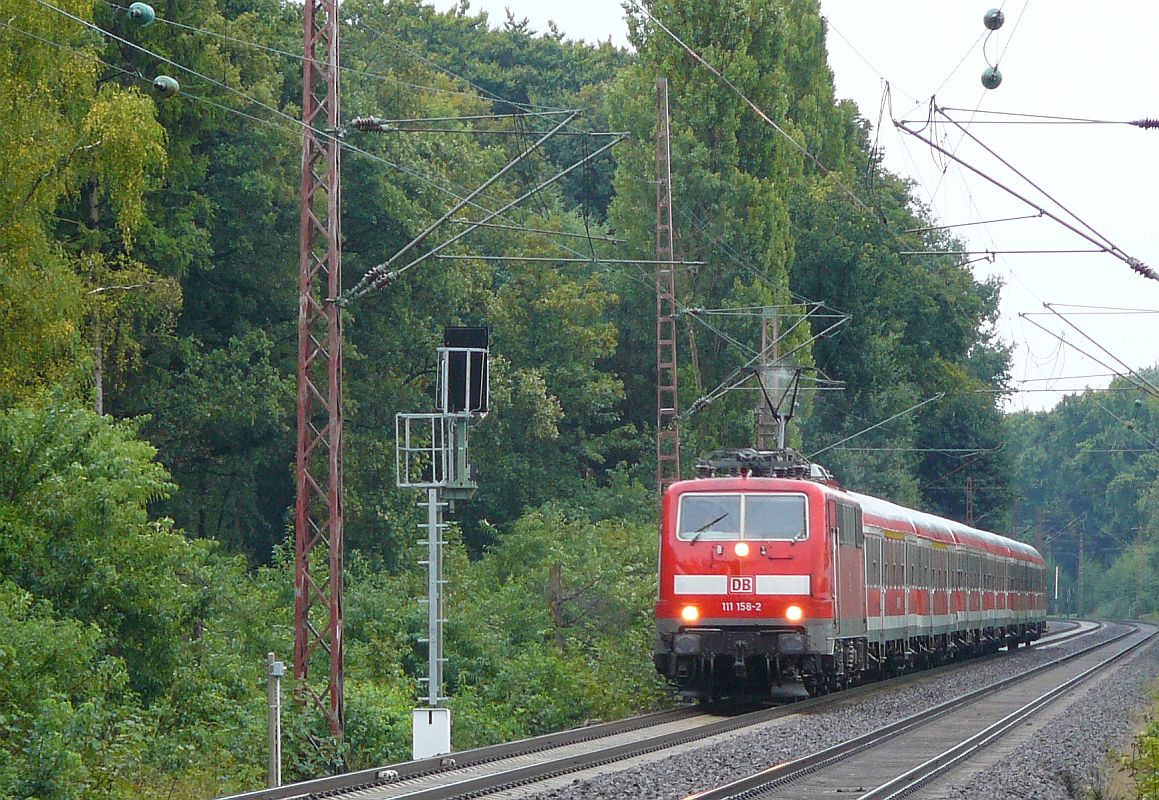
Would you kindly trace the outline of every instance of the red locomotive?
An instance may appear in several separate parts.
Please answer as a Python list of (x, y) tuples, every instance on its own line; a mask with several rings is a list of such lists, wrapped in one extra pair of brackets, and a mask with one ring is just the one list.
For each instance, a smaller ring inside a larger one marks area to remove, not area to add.
[(718, 451), (697, 466), (700, 478), (673, 483), (663, 497), (659, 568), (659, 595), (656, 607), (657, 643), (654, 658), (657, 670), (688, 695), (705, 699), (724, 696), (767, 696), (772, 686), (800, 680), (811, 696), (842, 688), (863, 675), (888, 673), (1031, 642), (1045, 631), (1045, 561), (1033, 547), (998, 535), (840, 488), (824, 470), (790, 451)]

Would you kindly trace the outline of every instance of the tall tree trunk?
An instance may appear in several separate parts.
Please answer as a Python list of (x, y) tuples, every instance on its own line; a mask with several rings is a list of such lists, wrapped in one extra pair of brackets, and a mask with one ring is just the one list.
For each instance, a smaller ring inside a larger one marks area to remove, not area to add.
[(102, 327), (99, 311), (92, 314), (93, 324), (93, 357), (94, 410), (98, 414), (103, 416), (103, 360)]
[(556, 646), (561, 652), (565, 650), (566, 644), (566, 639), (564, 635), (562, 584), (562, 563), (556, 562), (551, 567), (549, 573), (549, 583), (548, 587)]
[[(101, 321), (99, 309), (94, 308), (92, 315), (93, 343), (93, 357), (94, 409), (97, 414), (103, 414), (103, 379), (104, 375), (103, 364), (103, 328)], [(99, 225), (99, 212), (98, 187), (95, 179), (89, 183), (89, 223), (95, 231)]]

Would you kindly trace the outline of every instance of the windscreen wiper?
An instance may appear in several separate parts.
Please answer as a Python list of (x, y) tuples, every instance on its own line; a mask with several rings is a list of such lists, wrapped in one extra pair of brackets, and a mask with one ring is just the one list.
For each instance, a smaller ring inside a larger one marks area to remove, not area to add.
[(724, 512), (724, 513), (703, 525), (693, 532), (692, 538), (690, 539), (690, 543), (695, 544), (698, 540), (700, 535), (713, 525), (729, 516), (731, 512)]

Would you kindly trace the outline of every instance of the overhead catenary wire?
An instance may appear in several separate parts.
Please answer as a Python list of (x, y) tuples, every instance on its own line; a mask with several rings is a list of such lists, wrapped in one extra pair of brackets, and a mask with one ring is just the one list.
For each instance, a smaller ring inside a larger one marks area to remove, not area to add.
[[(933, 226), (927, 226), (902, 230), (903, 234), (938, 231), (963, 227), (992, 224), (1041, 218), (1043, 214), (1028, 214), (1015, 216), (961, 223), (949, 224)], [(995, 251), (989, 250), (983, 252), (993, 252)]]
[(671, 264), (697, 266), (703, 266), (706, 262), (694, 261), (677, 261), (646, 259), (607, 258), (598, 256), (592, 257), (587, 256), (575, 257), (504, 255), (462, 254), (446, 255), (438, 254), (432, 256), (438, 260), (469, 260), (492, 261), (577, 263), (640, 264)]
[[(743, 351), (753, 354), (755, 359), (759, 359), (771, 349), (774, 343), (769, 343), (765, 351), (759, 351), (752, 347), (742, 344), (700, 318), (700, 309), (690, 308), (681, 308), (679, 314), (692, 317), (724, 339), (735, 345)], [(787, 329), (781, 332), (776, 341), (778, 342), (788, 337), (802, 324), (811, 317), (811, 313), (807, 312), (803, 315), (795, 315), (801, 317)], [(744, 366), (738, 368), (738, 372), (752, 365), (752, 360)]]
[[(1124, 125), (1147, 129), (1159, 128), (1159, 118), (1142, 118), (1131, 120), (1117, 120), (1049, 115), (1024, 112), (1013, 112), (977, 109), (974, 114), (998, 116), (1010, 118), (997, 120), (973, 119), (970, 125)], [(970, 110), (959, 107), (943, 106), (941, 110), (949, 112)], [(903, 122), (916, 122), (917, 120), (902, 119)]]
[[(755, 372), (752, 367), (770, 352), (775, 344), (783, 340), (793, 329), (783, 333), (763, 350), (757, 352), (749, 361), (733, 370), (717, 387), (696, 400), (687, 410), (679, 415), (680, 419), (684, 420), (692, 416), (727, 392), (732, 390), (749, 379)], [(837, 320), (820, 332), (815, 333), (788, 352), (780, 355), (779, 359), (788, 359), (805, 347), (836, 329), (846, 322), (847, 318)], [(796, 324), (803, 323), (804, 319)]]
[[(431, 233), (452, 217), (473, 200), (534, 152), (548, 140), (554, 132), (561, 129), (578, 115), (578, 111), (572, 111), (550, 131), (524, 150), (466, 196), (460, 200), (442, 216), (429, 225), (381, 265), (374, 268), (371, 272), (385, 270), (395, 261), (421, 242)], [(366, 276), (353, 291), (355, 295), (368, 279), (373, 280), (369, 271)]]
[[(33, 0), (38, 4), (66, 17), (95, 32), (192, 75), (235, 95), (286, 120), (298, 129), (309, 129), (320, 137), (338, 142), (341, 147), (371, 158), (411, 176), (421, 180), (458, 199), (460, 195), (440, 185), (428, 177), (343, 141), (336, 133), (308, 126), (303, 121), (267, 104), (229, 85), (117, 35), (44, 0)], [(555, 114), (562, 112), (575, 115), (579, 112), (562, 109), (550, 109), (550, 113)], [(221, 107), (252, 118), (257, 119), (235, 109)], [(136, 75), (122, 68), (113, 67), (128, 74)], [(512, 102), (513, 107), (520, 105)]]
[(1090, 234), (1080, 229), (1022, 194), (982, 171), (958, 156), (948, 151), (940, 145), (898, 121), (895, 123), (899, 129), (923, 142), (933, 149), (945, 155), (974, 173), (1048, 217), (1097, 247), (1127, 264), (1132, 270), (1149, 279), (1159, 281), (1159, 274), (1138, 259), (1131, 257), (1109, 242), (1100, 241)]
[(1090, 359), (1101, 366), (1111, 371), (1117, 376), (1122, 378), (1155, 397), (1159, 397), (1159, 393), (1148, 383), (1140, 382), (1130, 374), (1124, 374), (1097, 357), (1091, 354), (1059, 334), (1040, 324), (1021, 312), (1019, 316), (1041, 330)]
[(1047, 254), (1087, 254), (1108, 252), (1106, 248), (1087, 248), (1083, 249), (1007, 249), (985, 250), (958, 250), (954, 251), (936, 250), (905, 250), (899, 251), (899, 255), (911, 256), (916, 255), (943, 255), (952, 256), (981, 255), (994, 256), (1002, 254), (1017, 254), (1024, 255)]
[(1100, 378), (1118, 377), (1118, 373), (1108, 372), (1106, 373), (1094, 373), (1088, 374), (1030, 378), (1016, 379), (1014, 383), (1026, 383), (1049, 382), (1067, 380), (1082, 380)]
[(1049, 303), (1043, 303), (1044, 307), (1081, 335), (1124, 368), (1128, 374), (1151, 389), (1155, 396), (1159, 397), (1159, 388), (1144, 376), (1137, 372), (1117, 356), (1112, 353), (1105, 347), (1059, 312)]
[[(488, 228), (517, 231), (522, 232), (546, 234), (568, 238), (579, 238), (592, 241), (597, 241), (616, 244), (628, 244), (627, 240), (613, 237), (603, 236), (586, 233), (576, 233), (565, 231), (555, 231), (547, 229), (524, 226), (508, 225), (492, 223), (477, 223), (468, 219), (455, 218), (447, 221), (451, 224), (474, 225), (481, 228)], [(682, 262), (702, 264), (704, 262)]]
[[(279, 110), (259, 101), (242, 91), (210, 77), (196, 70), (160, 55), (148, 49), (134, 44), (116, 35), (82, 19), (56, 8), (49, 3), (38, 0), (44, 6), (59, 12), (85, 26), (103, 35), (166, 63), (174, 67), (197, 77), (244, 100), (272, 113), (290, 123), (296, 128), (306, 128), (310, 127), (295, 118), (290, 116)], [(238, 109), (222, 105), (206, 98), (202, 98), (189, 92), (185, 92), (190, 98), (238, 115), (271, 125), (282, 130), (289, 130), (286, 126), (254, 116)], [(396, 168), (400, 167), (377, 155), (361, 149), (343, 141), (334, 134), (338, 132), (326, 131), (316, 131), (323, 139), (337, 139), (340, 146), (353, 152), (370, 157), (383, 163)], [(464, 199), (460, 199), (456, 211), (469, 204), (479, 207), (470, 201), (479, 194), (479, 190), (475, 190)], [(439, 187), (431, 181), (420, 174), (403, 169), (403, 171), (434, 185), (442, 191), (454, 195), (454, 193), (444, 187)], [(122, 69), (125, 74), (144, 80), (141, 76)], [(564, 124), (568, 124), (574, 117), (570, 115)], [(492, 217), (500, 213), (506, 209), (501, 209), (500, 212), (492, 212)], [(552, 181), (548, 181), (536, 188), (541, 188)], [(112, 64), (105, 64), (111, 68), (116, 68)], [(492, 115), (493, 119), (499, 115)], [(652, 263), (640, 261), (639, 263)], [(86, 56), (89, 54), (80, 54)]]
[(939, 392), (885, 419), (851, 435), (809, 454), (807, 458), (811, 459), (820, 454), (861, 436), (886, 424), (898, 418), (914, 411), (928, 404), (939, 400), (946, 396), (944, 392)]
[(1002, 157), (942, 110), (938, 109), (939, 113), (962, 131), (963, 135), (968, 137), (1001, 163), (1030, 185), (1093, 235), (1104, 242), (1106, 246), (1116, 250), (1110, 240), (1083, 220), (1060, 201), (1015, 167), (1007, 160)]
[[(391, 283), (406, 272), (477, 229), (474, 224), (399, 268), (392, 270), (388, 266), (401, 253), (393, 255), (390, 260), (372, 267), (355, 286), (343, 293), (338, 302), (343, 305)], [(533, 196), (543, 189), (559, 180), (584, 163), (608, 150), (627, 137), (621, 136), (614, 139), (550, 178), (506, 204), (496, 211), (489, 212), (480, 222), (489, 222)]]
[(1124, 419), (1096, 400), (1092, 400), (1101, 410), (1121, 423), (1131, 432), (1150, 445), (1153, 451), (1159, 451), (1159, 444), (1148, 437), (1135, 425), (1130, 424), (1129, 421)]
[[(323, 62), (299, 52), (289, 51), (216, 31), (171, 20), (159, 14), (154, 21), (179, 29), (208, 36), (234, 44), (320, 66), (326, 66)], [(419, 91), (434, 93), (473, 97), (478, 95), (471, 92), (423, 85), (402, 80), (396, 76), (372, 72), (340, 64), (338, 68), (340, 72), (381, 80)], [(534, 104), (520, 104), (512, 102), (512, 106), (530, 109), (539, 109), (556, 112), (561, 111), (548, 106), (538, 106)], [(129, 8), (108, 0), (100, 0), (106, 5), (123, 12), (128, 12)]]
[(862, 210), (869, 212), (873, 210), (863, 201), (814, 155), (768, 115), (765, 111), (758, 106), (730, 80), (673, 32), (656, 17), (638, 0), (626, 0), (642, 13), (683, 49), (698, 63), (720, 80), (735, 94), (764, 122), (770, 126), (791, 143), (797, 150), (811, 161), (824, 175), (834, 177), (841, 188)]
[(1159, 314), (1159, 309), (1126, 308), (1083, 304), (1075, 304), (1059, 303), (1055, 302), (1050, 305), (1055, 307), (1068, 308), (1090, 309), (1088, 311), (1076, 312), (1067, 312), (1071, 315), (1097, 314), (1100, 315), (1106, 314), (1110, 315), (1129, 314)]
[(385, 40), (389, 44), (436, 70), (457, 80), (471, 87), (476, 93), (496, 102), (504, 103), (515, 108), (524, 108), (535, 115), (540, 110), (561, 110), (551, 106), (520, 103), (497, 95), (476, 83), (410, 48), (374, 27), (367, 20), (363, 19), (360, 24), (379, 40)]
[[(258, 107), (270, 112), (292, 125), (295, 132), (308, 128), (321, 138), (336, 141), (341, 148), (383, 164), (428, 185), (458, 201), (468, 192), (450, 189), (420, 172), (408, 168), (363, 149), (341, 138), (334, 132), (312, 128), (302, 121), (264, 103), (239, 90), (118, 36), (43, 0), (35, 0), (41, 5), (64, 16), (93, 31), (152, 57), (158, 59), (227, 91)], [(183, 95), (200, 102), (289, 133), (290, 127), (215, 102), (186, 90)], [(87, 57), (132, 77), (147, 82), (142, 76), (103, 61), (95, 55), (73, 49), (39, 37), (34, 37), (48, 44)], [(472, 200), (469, 205), (489, 215), (486, 220), (496, 219), (515, 204), (511, 204), (497, 212), (492, 212)], [(618, 137), (591, 155), (598, 155), (623, 139), (625, 134), (613, 134)]]

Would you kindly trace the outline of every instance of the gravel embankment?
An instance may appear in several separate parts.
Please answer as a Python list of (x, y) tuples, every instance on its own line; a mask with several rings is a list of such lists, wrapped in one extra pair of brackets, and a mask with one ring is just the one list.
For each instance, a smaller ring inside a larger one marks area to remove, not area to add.
[[(775, 723), (663, 759), (576, 782), (564, 788), (526, 796), (544, 800), (624, 800), (678, 798), (739, 779), (783, 761), (798, 758), (1001, 680), (1089, 645), (1092, 637), (1084, 637), (1080, 643), (1066, 643), (1048, 650), (1024, 650), (924, 684), (902, 688), (893, 693), (786, 723)], [(1159, 646), (1151, 645), (1149, 652), (1088, 695), (1081, 714), (1071, 714), (1044, 729), (1033, 744), (1020, 752), (1013, 768), (992, 776), (985, 786), (979, 783), (955, 796), (961, 800), (992, 800), (996, 797), (1053, 798), (1087, 797), (1084, 787), (1096, 780), (1109, 747), (1124, 744), (1130, 738), (1132, 713), (1150, 701), (1149, 686), (1159, 667)], [(1095, 636), (1111, 637), (1110, 631)]]
[(1106, 778), (1107, 754), (1111, 751), (1129, 753), (1137, 713), (1149, 702), (1159, 668), (1159, 647), (1152, 645), (1148, 651), (1083, 694), (1081, 701), (1066, 714), (1056, 717), (1013, 755), (1006, 770), (990, 774), (966, 787), (943, 794), (956, 800), (992, 800), (997, 797), (1013, 797), (1031, 800), (1073, 800), (1106, 796), (1103, 791)]

